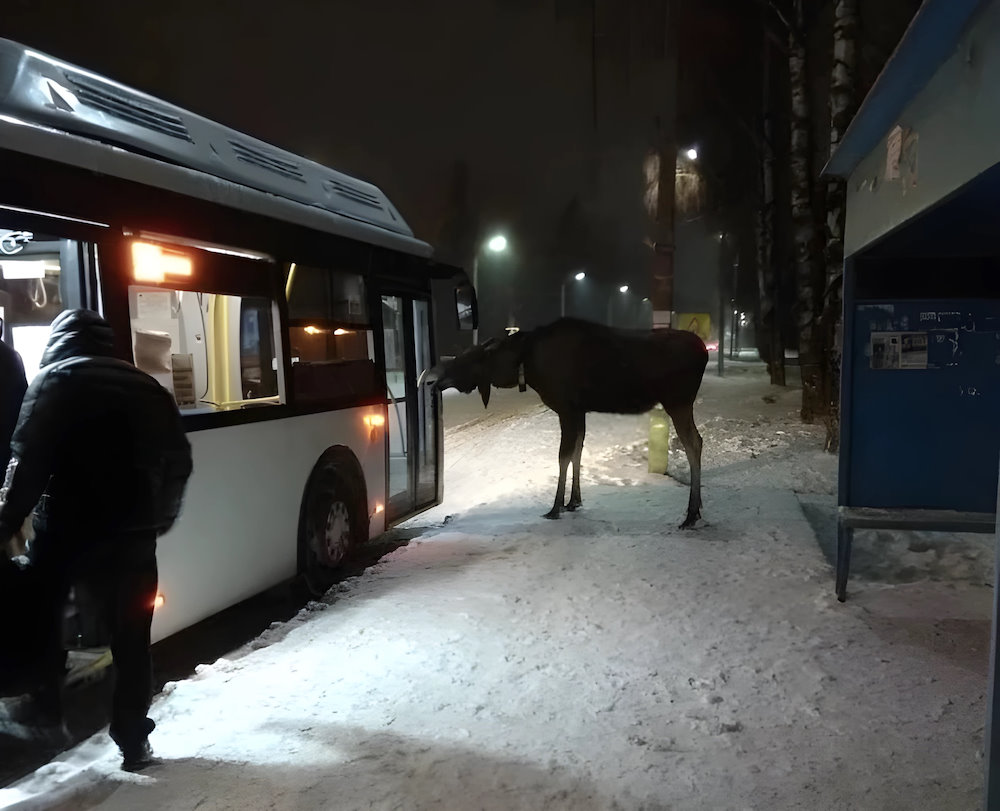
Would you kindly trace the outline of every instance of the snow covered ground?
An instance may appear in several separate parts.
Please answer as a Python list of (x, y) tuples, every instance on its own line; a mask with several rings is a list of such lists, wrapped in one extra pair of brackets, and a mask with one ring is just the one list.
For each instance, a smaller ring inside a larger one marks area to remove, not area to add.
[[(543, 519), (555, 489), (558, 420), (539, 405), (519, 414), (489, 412), (447, 432), (446, 503), (410, 522), (418, 535), (374, 568), (190, 679), (170, 684), (154, 703), (154, 747), (163, 762), (138, 775), (124, 773), (107, 734), (98, 734), (0, 794), (0, 807), (78, 809), (606, 809), (971, 809), (979, 806), (992, 573), (988, 538), (859, 533), (848, 603), (835, 601), (828, 545), (837, 460), (820, 452), (822, 429), (797, 423), (798, 391), (770, 389), (759, 364), (727, 364), (727, 378), (707, 375), (696, 414), (704, 439), (704, 525), (680, 531), (688, 489), (675, 479), (645, 472), (644, 440), (648, 418), (590, 415), (584, 456), (583, 509), (556, 522)], [(684, 454), (673, 454), (672, 468), (685, 479)]]

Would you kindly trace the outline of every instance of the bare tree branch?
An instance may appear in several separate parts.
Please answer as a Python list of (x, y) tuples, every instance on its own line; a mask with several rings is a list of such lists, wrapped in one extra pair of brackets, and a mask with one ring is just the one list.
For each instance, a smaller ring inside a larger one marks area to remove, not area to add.
[(787, 16), (777, 4), (775, 0), (756, 0), (757, 5), (765, 12), (772, 11), (781, 24), (781, 29), (776, 29), (767, 19), (767, 13), (762, 21), (762, 24), (766, 34), (781, 51), (787, 57), (788, 45), (788, 37), (789, 33), (796, 34), (796, 30), (791, 24)]
[(792, 24), (775, 0), (768, 0), (768, 5), (777, 16), (788, 31), (790, 33), (795, 34), (797, 31), (797, 27)]

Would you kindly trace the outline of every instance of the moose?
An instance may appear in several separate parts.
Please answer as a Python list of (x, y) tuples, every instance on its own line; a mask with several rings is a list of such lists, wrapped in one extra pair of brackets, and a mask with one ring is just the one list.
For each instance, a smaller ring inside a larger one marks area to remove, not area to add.
[[(501, 339), (491, 339), (428, 371), (424, 380), (442, 390), (452, 387), (466, 394), (478, 389), (486, 408), (492, 386), (503, 388), (530, 386), (559, 418), (561, 432), (558, 482), (553, 507), (544, 517), (556, 520), (563, 509), (573, 511), (581, 506), (580, 467), (587, 412), (642, 414), (660, 403), (667, 412), (684, 447), (691, 471), (690, 491), (686, 516), (680, 528), (690, 527), (699, 519), (702, 504), (700, 488), (702, 439), (694, 422), (693, 407), (709, 357), (704, 342), (693, 332), (672, 329), (630, 330), (613, 328), (575, 318), (562, 318), (531, 331), (520, 331)], [(566, 476), (570, 461), (573, 466), (570, 500), (564, 505)]]

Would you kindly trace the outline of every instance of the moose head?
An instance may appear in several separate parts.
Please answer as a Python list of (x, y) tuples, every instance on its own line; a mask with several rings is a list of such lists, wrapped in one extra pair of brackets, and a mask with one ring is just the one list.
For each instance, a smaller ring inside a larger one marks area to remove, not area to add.
[(472, 347), (453, 359), (438, 365), (424, 373), (422, 382), (431, 383), (440, 391), (454, 387), (462, 393), (469, 393), (478, 388), (484, 407), (488, 406), (492, 385), (501, 388), (509, 388), (519, 384), (521, 357), (524, 338), (519, 332), (504, 339), (491, 338), (482, 344)]

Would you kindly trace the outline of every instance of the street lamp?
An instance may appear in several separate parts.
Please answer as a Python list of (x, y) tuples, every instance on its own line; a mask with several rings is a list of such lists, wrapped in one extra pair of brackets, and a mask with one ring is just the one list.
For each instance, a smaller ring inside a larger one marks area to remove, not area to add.
[(698, 159), (698, 150), (694, 147), (690, 147), (685, 150), (685, 155), (690, 161), (694, 161)]
[[(505, 236), (501, 234), (496, 234), (489, 239), (486, 243), (486, 248), (493, 253), (501, 253), (505, 251), (507, 247), (507, 240)], [(479, 293), (478, 278), (478, 270), (480, 249), (477, 248), (473, 258), (473, 264), (472, 283), (478, 300)], [(478, 345), (478, 327), (473, 329), (473, 345)]]
[[(561, 317), (565, 317), (566, 314), (565, 303), (566, 278), (561, 282), (560, 289), (561, 296), (560, 301), (560, 313)], [(575, 273), (573, 277), (576, 281), (583, 281), (586, 277), (586, 273), (582, 270)]]
[[(613, 327), (613, 308), (614, 298), (610, 296), (608, 300), (607, 317), (608, 325)], [(623, 295), (628, 293), (629, 289), (629, 285), (626, 284), (619, 286), (618, 291)]]

